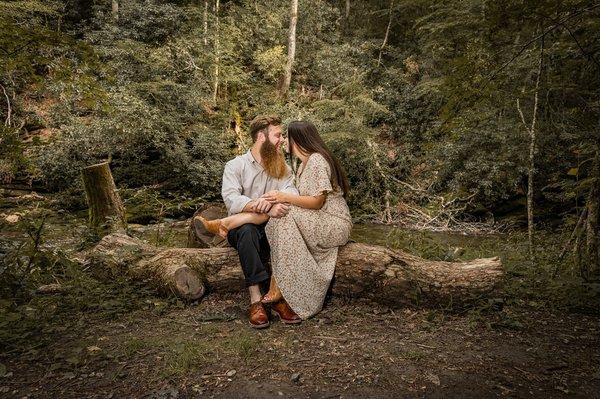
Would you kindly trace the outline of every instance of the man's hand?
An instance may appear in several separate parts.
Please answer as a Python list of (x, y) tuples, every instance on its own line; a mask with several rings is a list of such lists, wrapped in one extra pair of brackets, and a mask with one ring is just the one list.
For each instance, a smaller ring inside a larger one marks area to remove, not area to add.
[(275, 218), (280, 218), (287, 215), (289, 211), (289, 205), (285, 204), (280, 203), (273, 205), (268, 213), (269, 216)]
[(268, 213), (271, 209), (273, 204), (264, 198), (259, 198), (255, 200), (254, 206), (255, 212), (260, 213)]
[(276, 190), (272, 190), (261, 196), (261, 198), (264, 198), (273, 204), (276, 203), (283, 203), (290, 202), (288, 199), (288, 194), (285, 192), (280, 191)]

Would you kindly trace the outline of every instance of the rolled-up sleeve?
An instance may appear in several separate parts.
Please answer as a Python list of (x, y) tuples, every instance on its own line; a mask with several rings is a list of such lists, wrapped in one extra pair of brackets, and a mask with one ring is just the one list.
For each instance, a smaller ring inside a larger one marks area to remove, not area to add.
[(251, 199), (248, 197), (242, 194), (243, 189), (242, 188), (240, 165), (237, 165), (234, 161), (230, 161), (225, 166), (222, 185), (222, 196), (229, 215), (240, 213)]
[(281, 184), (279, 188), (278, 189), (279, 191), (286, 192), (292, 194), (299, 195), (299, 191), (297, 189), (294, 184), (294, 175), (288, 165), (287, 170), (288, 168), (288, 174), (286, 178), (281, 179)]

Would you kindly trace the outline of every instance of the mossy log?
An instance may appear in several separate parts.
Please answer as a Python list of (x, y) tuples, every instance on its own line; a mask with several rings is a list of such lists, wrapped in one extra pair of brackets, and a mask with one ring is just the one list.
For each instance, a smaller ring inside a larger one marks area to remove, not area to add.
[(108, 278), (127, 275), (136, 280), (143, 281), (163, 294), (174, 294), (186, 300), (193, 300), (201, 298), (205, 294), (204, 274), (197, 271), (209, 270), (192, 254), (188, 256), (185, 249), (162, 250), (123, 233), (115, 233), (106, 236), (91, 250), (84, 254), (80, 259), (92, 267), (92, 271), (101, 276)]
[[(494, 291), (504, 274), (499, 258), (476, 259), (466, 262), (429, 261), (406, 253), (379, 246), (360, 243), (350, 243), (340, 248), (336, 269), (332, 295), (348, 299), (367, 298), (391, 307), (411, 305), (436, 306), (452, 306), (470, 303)], [(176, 286), (162, 274), (178, 266), (188, 268), (201, 282), (210, 284), (216, 291), (239, 290), (243, 288), (243, 278), (237, 252), (231, 248), (180, 248), (162, 249), (150, 246), (139, 240), (120, 234), (112, 234), (104, 237), (90, 255), (99, 266), (109, 268), (119, 264), (126, 265), (133, 275), (142, 278), (154, 278), (170, 287)], [(172, 290), (180, 295), (177, 289)]]
[(101, 236), (126, 227), (125, 209), (116, 188), (108, 162), (98, 163), (87, 167), (82, 170), (82, 176), (89, 208), (89, 225), (95, 232)]

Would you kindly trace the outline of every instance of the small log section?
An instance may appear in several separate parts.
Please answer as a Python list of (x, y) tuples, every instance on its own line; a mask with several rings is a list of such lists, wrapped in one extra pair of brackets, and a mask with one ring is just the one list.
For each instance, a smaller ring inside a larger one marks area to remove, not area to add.
[(89, 206), (89, 225), (95, 232), (101, 236), (127, 227), (125, 209), (116, 188), (108, 162), (98, 163), (87, 167), (82, 170), (82, 177), (85, 189), (87, 201)]
[(196, 271), (206, 269), (201, 259), (196, 259), (192, 254), (188, 254), (185, 249), (160, 249), (120, 232), (105, 236), (91, 251), (83, 254), (78, 260), (92, 267), (92, 271), (97, 275), (106, 279), (116, 276), (128, 275), (135, 280), (144, 282), (164, 294), (174, 294), (179, 297), (188, 300), (195, 300), (201, 298), (205, 292), (205, 286), (203, 282), (204, 275)]
[[(430, 261), (402, 252), (379, 246), (360, 243), (350, 243), (340, 248), (333, 287), (333, 295), (347, 299), (366, 298), (394, 308), (410, 305), (427, 306), (458, 306), (470, 303), (493, 292), (502, 280), (503, 272), (501, 262), (497, 257), (461, 262)], [(158, 283), (163, 291), (173, 292), (182, 297), (194, 299), (200, 292), (204, 293), (204, 284), (209, 284), (217, 291), (241, 290), (243, 286), (243, 278), (237, 252), (231, 248), (177, 248), (163, 249), (151, 246), (140, 240), (118, 233), (104, 237), (88, 255), (87, 261), (92, 263), (95, 268), (106, 269), (114, 268), (127, 270), (135, 277)], [(196, 285), (194, 275), (203, 289), (195, 291)], [(186, 271), (177, 275), (181, 267)]]

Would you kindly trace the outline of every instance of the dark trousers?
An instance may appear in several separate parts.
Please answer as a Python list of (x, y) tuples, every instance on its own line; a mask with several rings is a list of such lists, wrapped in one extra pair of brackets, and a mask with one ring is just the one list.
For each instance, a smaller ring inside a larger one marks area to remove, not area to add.
[(270, 271), (268, 265), (270, 254), (270, 247), (266, 236), (265, 229), (266, 223), (260, 225), (250, 224), (245, 224), (235, 229), (229, 231), (227, 237), (228, 241), (232, 247), (237, 249), (240, 261), (245, 277), (245, 281), (247, 286), (255, 285), (261, 283), (266, 283), (268, 288), (268, 281), (270, 277)]

